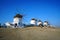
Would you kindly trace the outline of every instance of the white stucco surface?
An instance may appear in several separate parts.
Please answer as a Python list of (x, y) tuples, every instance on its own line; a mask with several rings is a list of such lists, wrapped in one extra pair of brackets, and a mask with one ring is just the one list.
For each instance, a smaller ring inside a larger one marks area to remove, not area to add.
[(37, 25), (43, 24), (42, 23), (42, 22), (38, 22)]
[(36, 21), (35, 20), (31, 20), (31, 22), (30, 23), (35, 25), (36, 23)]

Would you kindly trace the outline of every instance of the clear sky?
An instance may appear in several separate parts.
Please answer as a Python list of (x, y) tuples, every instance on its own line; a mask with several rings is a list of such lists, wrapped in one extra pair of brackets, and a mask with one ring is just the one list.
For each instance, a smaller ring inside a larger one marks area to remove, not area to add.
[[(60, 1), (58, 0), (0, 0), (0, 23), (13, 22), (13, 18), (15, 14), (16, 15), (17, 12), (20, 11), (18, 12), (24, 15), (23, 21), (28, 24), (29, 24), (29, 23), (32, 17), (33, 18), (34, 18), (42, 20), (44, 23), (45, 20), (49, 21), (49, 23), (53, 25), (60, 26), (59, 23), (60, 25)], [(17, 11), (17, 10), (18, 10), (19, 11)]]

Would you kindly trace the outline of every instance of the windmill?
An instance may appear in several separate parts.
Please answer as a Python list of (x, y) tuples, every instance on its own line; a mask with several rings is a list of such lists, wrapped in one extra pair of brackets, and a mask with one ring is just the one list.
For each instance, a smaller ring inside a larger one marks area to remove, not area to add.
[(43, 26), (43, 22), (40, 20), (39, 19), (37, 25), (41, 27)]
[(43, 25), (47, 27), (50, 26), (49, 22), (48, 21), (44, 21), (44, 24)]
[(30, 23), (32, 26), (36, 26), (37, 24), (36, 20), (37, 21), (35, 18), (32, 18), (30, 22)]
[(21, 10), (17, 10), (17, 12), (15, 16), (14, 17), (13, 23), (15, 26), (16, 27), (23, 27), (23, 20), (25, 15), (20, 11), (24, 11), (21, 9)]

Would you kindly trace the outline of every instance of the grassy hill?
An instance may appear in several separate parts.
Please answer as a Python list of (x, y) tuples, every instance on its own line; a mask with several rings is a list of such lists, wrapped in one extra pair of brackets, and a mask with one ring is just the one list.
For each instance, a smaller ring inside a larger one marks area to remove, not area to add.
[(0, 28), (0, 40), (60, 40), (60, 29), (58, 28), (49, 28), (43, 27), (45, 28), (35, 27), (28, 27), (26, 28), (13, 28), (15, 29), (11, 28)]

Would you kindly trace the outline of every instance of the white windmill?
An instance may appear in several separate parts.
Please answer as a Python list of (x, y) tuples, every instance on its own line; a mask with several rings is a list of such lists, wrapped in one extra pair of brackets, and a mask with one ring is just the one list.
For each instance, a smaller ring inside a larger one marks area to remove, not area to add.
[(31, 25), (35, 25), (36, 27), (36, 21), (38, 21), (34, 18), (32, 18), (30, 22)]
[(37, 25), (39, 26), (43, 26), (43, 22), (40, 20), (38, 20)]
[(16, 9), (17, 11), (16, 15), (14, 17), (13, 23), (15, 26), (16, 28), (16, 26), (22, 28), (24, 27), (23, 22), (23, 16), (25, 16), (24, 11), (23, 13), (24, 9)]
[(18, 27), (16, 28), (22, 27), (22, 20), (23, 16), (20, 14), (16, 14), (14, 17), (13, 24), (16, 26), (14, 27)]
[(47, 27), (48, 25), (48, 21), (44, 21), (44, 24), (43, 25)]

